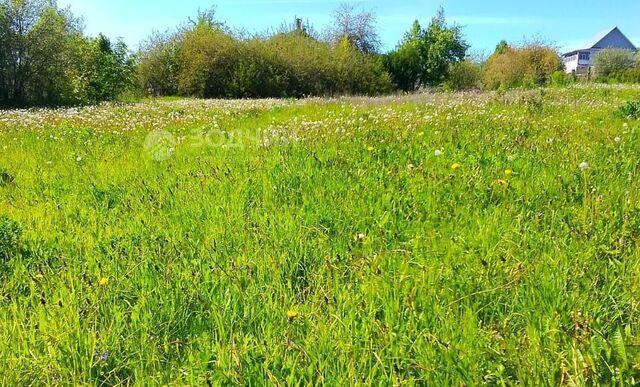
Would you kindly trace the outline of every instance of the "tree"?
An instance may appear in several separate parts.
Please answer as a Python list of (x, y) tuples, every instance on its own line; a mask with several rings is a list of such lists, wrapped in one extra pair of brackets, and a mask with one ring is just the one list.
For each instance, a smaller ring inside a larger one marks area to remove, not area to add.
[(138, 81), (143, 93), (147, 93), (153, 96), (161, 96), (176, 95), (178, 92), (179, 52), (181, 45), (181, 37), (178, 33), (155, 33), (141, 45), (141, 48), (138, 53), (138, 63), (136, 70)]
[(81, 39), (81, 29), (79, 23), (68, 10), (63, 10), (56, 7), (55, 2), (44, 0), (0, 0), (0, 39), (2, 43), (0, 58), (2, 73), (1, 81), (2, 99), (4, 103), (19, 104), (31, 103), (44, 104), (53, 104), (74, 102), (73, 78), (74, 70), (78, 63), (75, 55), (77, 46)]
[(410, 91), (425, 86), (437, 86), (447, 80), (452, 65), (463, 60), (469, 47), (464, 40), (460, 26), (451, 26), (447, 24), (443, 9), (439, 9), (438, 13), (432, 20), (428, 28), (424, 30), (416, 20), (411, 29), (405, 36), (403, 40), (393, 52), (388, 55), (385, 61), (387, 68), (396, 84), (402, 90)]
[(412, 91), (417, 89), (420, 85), (422, 71), (421, 56), (421, 42), (423, 31), (417, 19), (413, 25), (411, 30), (406, 33), (403, 40), (394, 51), (385, 56), (385, 66), (389, 71), (393, 81), (398, 88), (404, 91)]
[(94, 102), (115, 100), (126, 91), (132, 88), (134, 83), (134, 59), (128, 52), (126, 44), (120, 40), (114, 45), (108, 38), (100, 34), (95, 39), (91, 39), (85, 46), (83, 51), (83, 61), (82, 76), (84, 91), (84, 98), (90, 102)]
[(376, 15), (370, 11), (364, 11), (356, 12), (354, 6), (349, 4), (343, 3), (333, 12), (333, 18), (331, 27), (327, 30), (326, 34), (329, 41), (335, 44), (339, 43), (344, 39), (353, 47), (360, 52), (365, 53), (373, 53), (377, 52), (380, 46), (380, 39), (376, 27), (377, 22)]
[(632, 68), (634, 65), (634, 54), (629, 50), (614, 48), (607, 48), (595, 54), (594, 61), (594, 65), (598, 79), (605, 80), (611, 78), (619, 78), (625, 70)]
[(447, 25), (444, 10), (440, 8), (436, 16), (432, 20), (428, 28), (424, 34), (424, 43), (421, 47), (422, 53), (422, 69), (421, 80), (423, 84), (433, 86), (438, 85), (447, 79), (448, 73), (451, 64), (458, 62), (464, 59), (467, 50), (469, 46), (463, 39), (461, 28), (456, 25), (451, 26)]

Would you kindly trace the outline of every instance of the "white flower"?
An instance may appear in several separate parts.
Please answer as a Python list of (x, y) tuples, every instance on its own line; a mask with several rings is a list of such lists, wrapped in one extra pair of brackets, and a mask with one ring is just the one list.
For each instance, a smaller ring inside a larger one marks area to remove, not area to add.
[(586, 162), (582, 162), (579, 166), (580, 169), (584, 171), (585, 170), (589, 169), (589, 164)]
[(416, 167), (412, 164), (409, 164), (408, 167), (409, 170), (411, 170), (415, 168)]
[(615, 137), (614, 140), (615, 142), (619, 143), (621, 140), (621, 138), (619, 137)]
[(434, 153), (436, 157), (438, 157), (442, 156), (443, 152), (441, 149), (436, 149)]
[(628, 123), (624, 123), (623, 125), (623, 129), (624, 127), (625, 129), (629, 127)]
[(81, 162), (82, 161), (82, 157), (81, 156), (77, 156), (76, 160), (77, 162)]

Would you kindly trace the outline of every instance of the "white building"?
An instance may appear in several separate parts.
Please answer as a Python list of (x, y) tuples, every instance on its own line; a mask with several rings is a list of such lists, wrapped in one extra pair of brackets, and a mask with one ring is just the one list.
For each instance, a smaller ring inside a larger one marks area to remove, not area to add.
[(636, 52), (638, 48), (616, 27), (600, 33), (583, 46), (583, 48), (571, 51), (563, 55), (563, 59), (567, 73), (586, 74), (591, 74), (593, 67), (593, 57), (600, 50), (608, 48), (618, 48), (625, 49)]

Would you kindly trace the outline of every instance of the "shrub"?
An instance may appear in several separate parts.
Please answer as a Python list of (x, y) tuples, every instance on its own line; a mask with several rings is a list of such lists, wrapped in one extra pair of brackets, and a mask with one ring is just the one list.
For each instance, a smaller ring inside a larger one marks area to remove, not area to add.
[(636, 101), (627, 101), (624, 105), (620, 106), (616, 112), (616, 116), (623, 118), (640, 119), (640, 100)]
[(628, 50), (616, 48), (607, 48), (594, 55), (594, 63), (597, 79), (601, 81), (606, 81), (610, 80), (617, 81), (621, 80), (623, 72), (633, 67), (634, 65), (634, 57), (632, 52)]
[(449, 75), (448, 79), (445, 83), (445, 88), (452, 90), (464, 90), (477, 89), (481, 87), (481, 69), (479, 65), (466, 60), (451, 65), (451, 69), (449, 71)]
[(517, 87), (533, 87), (547, 85), (551, 80), (552, 74), (563, 70), (562, 60), (554, 48), (538, 43), (534, 43), (519, 47), (501, 47), (500, 51), (497, 50), (487, 61), (484, 68), (483, 81), (484, 85), (489, 89), (505, 89)]
[(573, 83), (574, 81), (574, 76), (571, 75), (562, 70), (558, 70), (551, 75), (550, 84), (551, 86), (558, 87), (564, 87), (569, 85)]

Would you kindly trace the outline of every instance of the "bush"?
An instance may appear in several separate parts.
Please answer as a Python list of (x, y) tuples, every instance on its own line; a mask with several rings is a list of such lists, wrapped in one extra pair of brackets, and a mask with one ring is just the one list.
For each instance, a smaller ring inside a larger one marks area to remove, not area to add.
[(144, 94), (159, 95), (176, 94), (205, 98), (246, 98), (318, 96), (341, 94), (360, 94), (373, 95), (387, 92), (392, 89), (392, 83), (379, 56), (361, 52), (344, 40), (335, 45), (317, 40), (303, 30), (296, 29), (271, 36), (241, 39), (233, 35), (219, 24), (201, 21), (194, 26), (170, 37), (153, 38), (141, 53), (137, 71), (141, 90)]
[(496, 51), (487, 61), (484, 68), (483, 77), (483, 82), (486, 88), (491, 89), (507, 89), (517, 87), (523, 87), (528, 88), (532, 87), (543, 86), (549, 83), (553, 74), (563, 70), (562, 61), (556, 50), (548, 46), (536, 43), (514, 48), (510, 47), (501, 47), (501, 51)]
[(575, 82), (574, 77), (574, 76), (566, 73), (565, 71), (561, 70), (560, 70), (553, 73), (550, 80), (550, 85), (556, 87), (565, 87)]
[(628, 50), (615, 48), (607, 48), (594, 55), (594, 63), (597, 79), (601, 81), (619, 81), (623, 78), (623, 73), (634, 66), (634, 57), (632, 52)]
[(636, 101), (630, 101), (626, 102), (623, 106), (620, 106), (616, 112), (616, 116), (623, 118), (640, 119), (640, 100)]
[(448, 79), (445, 83), (445, 88), (451, 90), (462, 90), (479, 89), (481, 86), (481, 66), (466, 60), (451, 65)]

